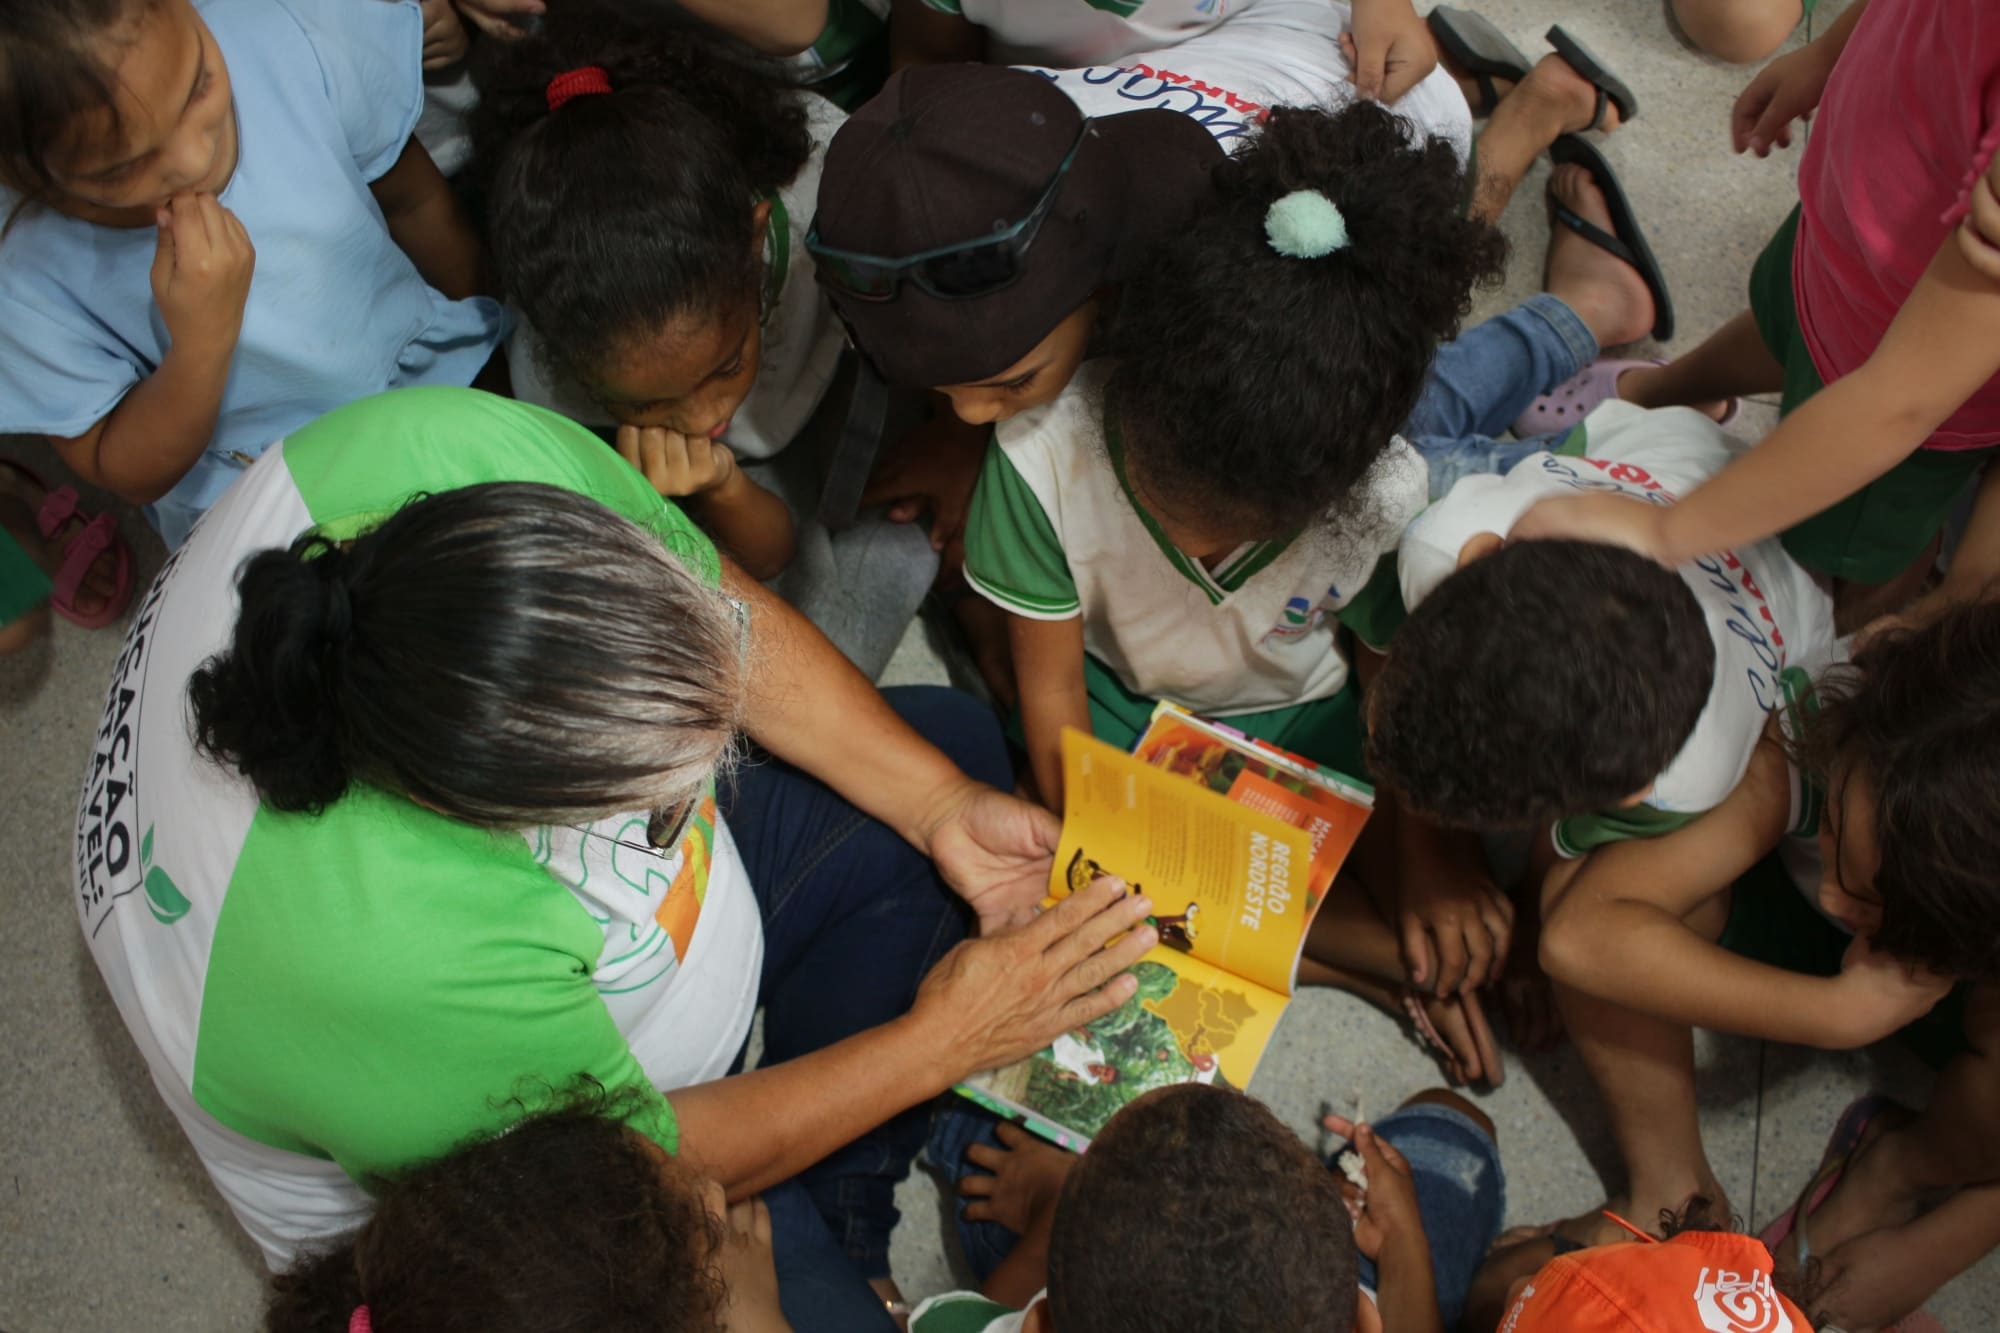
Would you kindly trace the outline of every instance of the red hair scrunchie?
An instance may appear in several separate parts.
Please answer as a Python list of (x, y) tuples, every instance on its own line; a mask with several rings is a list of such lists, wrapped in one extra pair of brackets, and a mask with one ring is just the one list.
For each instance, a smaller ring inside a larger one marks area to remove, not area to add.
[(552, 77), (546, 87), (545, 98), (548, 109), (552, 113), (574, 98), (587, 95), (608, 94), (613, 91), (607, 71), (603, 67), (591, 65), (562, 72)]
[(358, 1306), (352, 1311), (348, 1325), (348, 1333), (373, 1333), (372, 1318), (368, 1307), (365, 1303)]

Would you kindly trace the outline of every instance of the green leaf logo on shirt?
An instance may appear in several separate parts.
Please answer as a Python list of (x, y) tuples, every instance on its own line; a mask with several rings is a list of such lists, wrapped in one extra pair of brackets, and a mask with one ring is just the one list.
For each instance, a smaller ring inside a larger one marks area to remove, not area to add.
[(171, 925), (183, 918), (191, 909), (191, 903), (178, 889), (165, 869), (151, 864), (155, 828), (150, 825), (143, 836), (140, 849), (142, 866), (145, 870), (143, 886), (149, 907), (155, 917), (164, 924)]

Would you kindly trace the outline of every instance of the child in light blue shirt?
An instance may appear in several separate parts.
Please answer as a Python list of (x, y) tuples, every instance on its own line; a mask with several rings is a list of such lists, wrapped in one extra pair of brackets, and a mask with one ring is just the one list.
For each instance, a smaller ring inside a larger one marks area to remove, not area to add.
[(476, 239), (413, 130), (423, 105), (421, 10), (409, 0), (23, 0), (0, 18), (11, 74), (0, 74), (0, 204), (10, 224), (0, 245), (0, 431), (46, 435), (78, 475), (141, 505), (173, 546), (244, 468), (281, 436), (340, 404), (396, 386), (473, 383), (508, 330), (502, 307), (474, 293), (479, 267)]

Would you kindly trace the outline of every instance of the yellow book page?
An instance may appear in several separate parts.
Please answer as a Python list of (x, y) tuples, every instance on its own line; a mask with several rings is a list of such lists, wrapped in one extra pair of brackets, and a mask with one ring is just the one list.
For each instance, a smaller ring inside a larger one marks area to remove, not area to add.
[(1312, 834), (1071, 729), (1063, 734), (1066, 798), (1063, 834), (1052, 875), (1051, 895), (1062, 897), (1109, 873), (1151, 897), (1163, 948), (1191, 956), (1282, 995), (1288, 995), (1308, 918)]

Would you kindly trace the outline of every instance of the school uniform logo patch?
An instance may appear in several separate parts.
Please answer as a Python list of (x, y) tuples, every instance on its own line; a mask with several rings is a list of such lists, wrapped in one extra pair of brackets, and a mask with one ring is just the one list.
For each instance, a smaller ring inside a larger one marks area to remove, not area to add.
[(1793, 1333), (1794, 1325), (1773, 1289), (1770, 1276), (1755, 1270), (1742, 1274), (1727, 1270), (1702, 1268), (1698, 1278), (1693, 1300), (1703, 1327), (1713, 1333)]

